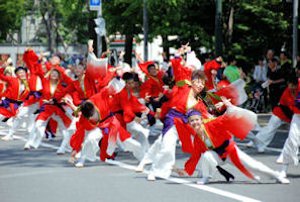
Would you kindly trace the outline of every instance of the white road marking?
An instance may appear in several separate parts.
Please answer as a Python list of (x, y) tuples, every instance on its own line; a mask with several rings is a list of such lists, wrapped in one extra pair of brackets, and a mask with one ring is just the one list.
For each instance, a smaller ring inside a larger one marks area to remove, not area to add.
[[(255, 202), (259, 202), (259, 200), (254, 199), (244, 196), (233, 193), (215, 188), (205, 185), (200, 185), (194, 184), (190, 181), (178, 178), (172, 177), (170, 178), (164, 178), (165, 180), (173, 182), (191, 187), (204, 191), (205, 191), (219, 195), (239, 201)], [(135, 171), (136, 170), (136, 166), (129, 165), (115, 160), (106, 160), (107, 163), (118, 166), (122, 168), (123, 168)], [(41, 146), (54, 149), (58, 149), (58, 147), (50, 144), (44, 143), (42, 143)], [(26, 138), (19, 136), (13, 135), (14, 139), (16, 139), (21, 140), (26, 142), (27, 140)], [(24, 176), (35, 175), (32, 173), (24, 173), (17, 175), (18, 176)], [(0, 180), (2, 178), (8, 178), (13, 177), (10, 175), (2, 176), (0, 176)], [(148, 171), (145, 170), (144, 173), (148, 175)], [(46, 172), (42, 173), (40, 174), (49, 173), (51, 172)], [(0, 133), (1, 136), (6, 135)], [(16, 174), (13, 175), (16, 176)]]
[[(244, 196), (233, 193), (215, 188), (205, 185), (199, 185), (195, 184), (190, 181), (178, 178), (172, 177), (168, 178), (162, 178), (165, 180), (188, 186), (191, 187), (201, 190), (205, 191), (219, 195), (239, 201), (255, 202), (259, 202), (259, 200), (254, 199)], [(122, 168), (123, 168), (135, 171), (136, 170), (136, 166), (129, 165), (122, 162), (117, 161), (113, 160), (106, 160), (107, 163), (118, 166)], [(149, 174), (149, 171), (144, 170), (144, 172), (142, 173)]]

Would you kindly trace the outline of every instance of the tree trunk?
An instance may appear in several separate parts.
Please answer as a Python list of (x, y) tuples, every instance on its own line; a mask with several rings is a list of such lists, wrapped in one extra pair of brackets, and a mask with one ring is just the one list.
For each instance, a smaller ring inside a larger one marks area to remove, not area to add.
[(46, 28), (48, 41), (48, 48), (51, 53), (55, 52), (54, 51), (56, 37), (55, 36), (55, 31), (53, 25), (54, 18), (55, 14), (55, 8), (48, 2), (50, 1), (45, 1), (40, 7), (40, 11), (42, 16), (42, 20)]
[(125, 37), (125, 50), (124, 61), (130, 65), (131, 67), (132, 63), (132, 53), (133, 39), (133, 35), (131, 34), (127, 34)]
[(225, 36), (225, 46), (230, 47), (231, 47), (232, 42), (233, 30), (233, 25), (234, 21), (233, 23), (234, 15), (234, 9), (233, 4), (230, 8), (229, 13), (227, 24), (225, 27), (227, 28)]
[(228, 35), (228, 45), (231, 45), (232, 41), (233, 30), (234, 16), (234, 8), (233, 5), (230, 9), (230, 12), (228, 22), (228, 33), (227, 31)]

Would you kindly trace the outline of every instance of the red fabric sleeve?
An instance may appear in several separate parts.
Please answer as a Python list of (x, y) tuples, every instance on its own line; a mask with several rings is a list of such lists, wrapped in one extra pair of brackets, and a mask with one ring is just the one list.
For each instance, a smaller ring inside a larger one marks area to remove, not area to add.
[(186, 161), (185, 166), (185, 171), (190, 175), (192, 175), (195, 170), (199, 160), (201, 157), (202, 153), (204, 153), (206, 151), (205, 146), (204, 146), (202, 141), (197, 137), (195, 137), (194, 142), (194, 148), (191, 157)]
[(193, 133), (195, 133), (193, 129), (187, 124), (183, 123), (183, 122), (181, 119), (177, 118), (174, 119), (174, 124), (176, 127), (178, 134), (180, 140), (182, 144), (182, 151), (188, 153), (192, 153), (193, 151), (193, 144), (191, 136), (196, 134)]

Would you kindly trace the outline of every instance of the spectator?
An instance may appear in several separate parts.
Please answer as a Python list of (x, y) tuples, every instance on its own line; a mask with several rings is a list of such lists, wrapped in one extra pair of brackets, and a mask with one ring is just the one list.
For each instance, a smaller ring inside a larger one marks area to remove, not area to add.
[(223, 73), (223, 76), (231, 83), (239, 79), (240, 77), (240, 72), (239, 68), (236, 65), (237, 62), (234, 56), (229, 56), (228, 59), (228, 64), (229, 64), (225, 69)]
[(284, 72), (279, 68), (278, 64), (278, 60), (275, 58), (271, 59), (273, 60), (269, 60), (268, 65), (268, 73), (267, 73), (269, 89), (269, 96), (271, 107), (272, 110), (277, 105), (282, 94), (287, 85), (286, 84)]
[(286, 82), (288, 78), (287, 79), (288, 75), (289, 75), (293, 72), (291, 60), (288, 59), (288, 56), (286, 52), (284, 51), (283, 50), (280, 54), (280, 66), (282, 70), (283, 71), (285, 76), (285, 78)]
[(258, 64), (256, 65), (255, 66), (253, 74), (253, 78), (257, 84), (261, 84), (267, 80), (267, 72), (268, 68), (264, 65), (264, 58), (262, 57), (261, 56), (258, 60)]
[(267, 61), (265, 62), (269, 62), (268, 61), (273, 59), (275, 54), (274, 50), (272, 49), (268, 49), (266, 55), (266, 59)]

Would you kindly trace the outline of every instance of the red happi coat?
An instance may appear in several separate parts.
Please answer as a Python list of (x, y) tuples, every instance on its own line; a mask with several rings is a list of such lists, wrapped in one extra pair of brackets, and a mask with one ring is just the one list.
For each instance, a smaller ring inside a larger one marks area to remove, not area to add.
[(41, 100), (43, 109), (41, 113), (37, 116), (36, 120), (44, 120), (44, 121), (48, 120), (48, 118), (54, 114), (58, 115), (63, 121), (64, 124), (67, 129), (69, 127), (71, 123), (71, 119), (67, 116), (61, 106), (53, 104), (47, 104), (47, 100), (48, 101), (55, 99), (57, 103), (61, 103), (61, 98), (62, 98), (66, 95), (66, 91), (64, 86), (63, 85), (62, 80), (60, 80), (54, 88), (55, 89), (53, 93), (51, 93), (51, 86), (50, 79), (45, 77), (42, 81), (43, 88), (42, 91), (42, 96)]
[(154, 76), (147, 75), (148, 79), (141, 85), (140, 92), (140, 96), (143, 98), (147, 97), (145, 96), (147, 95), (153, 98), (160, 97), (158, 96), (164, 92), (163, 86), (164, 84), (162, 78), (163, 80), (164, 73), (161, 71), (159, 71), (157, 77), (152, 77)]
[[(298, 78), (298, 88), (296, 93), (297, 97), (295, 100), (295, 102), (299, 103), (300, 102), (299, 98), (300, 92), (300, 78)], [(297, 107), (296, 105), (292, 105), (291, 107), (290, 105), (291, 110), (296, 114), (300, 114), (300, 107), (299, 106)]]
[(1, 99), (4, 95), (4, 93), (6, 89), (5, 83), (0, 82), (0, 97)]
[[(279, 104), (284, 106), (287, 107), (293, 111), (292, 109), (295, 107), (295, 100), (296, 96), (292, 94), (292, 93), (289, 87), (287, 87), (283, 93), (280, 98)], [(277, 106), (276, 105), (272, 111), (272, 113), (282, 120), (289, 123), (291, 122), (291, 117), (288, 117), (283, 111), (281, 107)]]
[(191, 109), (195, 109), (201, 112), (204, 118), (206, 118), (210, 117), (210, 115), (207, 110), (205, 105), (204, 104), (201, 100), (196, 104), (192, 106), (188, 106), (188, 99), (190, 95), (192, 90), (191, 86), (187, 85), (185, 85), (181, 87), (176, 87), (176, 86), (172, 89), (172, 93), (171, 98), (170, 100), (163, 104), (160, 118), (163, 120), (166, 114), (171, 109), (175, 109), (175, 110), (184, 114), (189, 110)]
[(140, 69), (146, 74), (147, 78), (147, 80), (141, 85), (140, 90), (140, 97), (145, 98), (146, 96), (147, 95), (153, 98), (155, 98), (159, 96), (160, 94), (164, 92), (163, 86), (164, 84), (163, 80), (164, 72), (159, 70), (156, 77), (151, 76), (148, 71), (147, 67), (150, 65), (154, 65), (154, 62), (152, 61), (147, 61), (147, 62), (139, 64)]
[(148, 108), (147, 107), (141, 104), (138, 100), (133, 94), (132, 91), (130, 91), (125, 88), (122, 91), (115, 95), (110, 97), (110, 107), (111, 111), (115, 113), (115, 115), (118, 119), (123, 127), (126, 128), (126, 123), (133, 121), (136, 115), (135, 113), (140, 113), (146, 110)]
[(30, 91), (31, 94), (28, 97), (24, 102), (24, 106), (28, 106), (33, 104), (41, 100), (39, 99), (41, 98), (33, 96), (32, 93), (35, 92), (41, 92), (42, 90), (42, 81), (40, 77), (34, 74), (29, 74), (28, 76), (28, 80)]
[[(236, 145), (232, 138), (232, 134), (240, 139), (244, 139), (247, 135), (250, 130), (255, 126), (255, 121), (248, 119), (247, 115), (243, 115), (241, 116), (237, 115), (235, 116), (233, 111), (233, 114), (225, 114), (207, 122), (203, 121), (205, 123), (201, 125), (202, 131), (211, 143), (213, 148), (209, 148), (199, 136), (195, 132), (189, 125), (176, 124), (176, 128), (179, 133), (190, 134), (194, 137), (192, 154), (188, 161), (185, 164), (185, 171), (190, 175), (192, 175), (195, 169), (202, 154), (207, 151), (212, 149), (219, 148), (227, 141), (229, 143), (222, 154), (219, 154), (220, 158), (225, 158), (229, 157), (235, 166), (249, 178), (253, 179), (253, 174), (248, 171), (241, 162), (237, 153), (236, 149)], [(182, 120), (176, 119), (175, 122), (179, 122)]]
[(98, 78), (96, 81), (96, 86), (97, 92), (100, 92), (102, 88), (106, 87), (108, 84), (113, 78), (116, 74), (114, 71), (110, 71), (109, 69), (114, 67), (109, 66), (105, 76), (103, 77)]
[(193, 70), (187, 67), (185, 67), (180, 63), (182, 62), (182, 58), (175, 58), (171, 60), (173, 71), (175, 81), (177, 86), (182, 86), (189, 82), (191, 79), (192, 71)]
[(81, 104), (81, 103), (89, 98), (95, 94), (96, 94), (96, 87), (95, 82), (87, 73), (85, 74), (84, 74), (82, 79), (80, 80), (76, 80), (71, 83), (71, 85), (69, 85), (66, 91), (71, 94), (73, 99), (73, 103), (77, 106)]
[(31, 74), (35, 74), (38, 75), (42, 74), (41, 69), (41, 67), (38, 62), (39, 58), (36, 53), (32, 50), (28, 50), (24, 52), (23, 56), (23, 60), (29, 70)]
[[(28, 96), (30, 91), (28, 82), (26, 79), (26, 83), (24, 86), (24, 90), (21, 92), (20, 93), (21, 81), (19, 78), (9, 76), (5, 76), (3, 73), (4, 71), (3, 67), (1, 70), (0, 68), (0, 80), (2, 80), (6, 82), (7, 84), (6, 90), (4, 94), (5, 97), (11, 100), (20, 102), (24, 102)], [(0, 114), (1, 114), (6, 117), (10, 117), (15, 116), (17, 112), (17, 108), (16, 108), (14, 103), (11, 102), (8, 108), (2, 107), (0, 107)]]
[(206, 85), (207, 90), (211, 90), (215, 88), (214, 84), (213, 83), (214, 81), (213, 80), (211, 71), (213, 70), (217, 70), (216, 71), (220, 68), (221, 68), (221, 63), (219, 63), (215, 60), (211, 60), (213, 61), (206, 62), (204, 65), (204, 72), (206, 76), (207, 80), (205, 85)]
[[(183, 87), (179, 87), (175, 86), (173, 89), (173, 94), (170, 100), (163, 104), (161, 114), (161, 120), (164, 120), (165, 117), (170, 110), (175, 110), (179, 112), (184, 115), (190, 110), (193, 109), (200, 111), (203, 117), (204, 118), (206, 119), (212, 116), (208, 113), (207, 108), (202, 100), (198, 100), (198, 102), (191, 105), (188, 105), (189, 96), (190, 96), (192, 89), (189, 85), (184, 85)], [(178, 135), (180, 140), (182, 144), (182, 151), (184, 152), (191, 153), (193, 148), (192, 143), (190, 136), (184, 133), (182, 133), (178, 131)], [(180, 127), (179, 125), (183, 125), (181, 127), (183, 127), (187, 124), (180, 119), (180, 121), (178, 121), (174, 122), (174, 123), (176, 127)]]
[[(100, 122), (94, 123), (90, 122), (89, 120), (82, 116), (80, 118), (76, 125), (76, 132), (71, 136), (70, 144), (73, 149), (78, 152), (81, 150), (81, 146), (84, 140), (85, 135), (85, 131), (89, 131), (97, 127), (103, 130), (108, 127), (107, 141), (117, 141), (117, 135), (119, 135), (120, 141), (124, 141), (131, 136), (120, 124), (117, 118), (111, 114), (111, 110), (109, 104), (109, 98), (110, 96), (108, 88), (103, 88), (100, 92), (89, 98), (88, 102), (90, 102), (94, 104), (95, 109), (98, 114), (100, 118)], [(107, 142), (105, 147), (101, 148), (101, 152), (100, 155), (102, 161), (107, 157), (106, 152)]]

